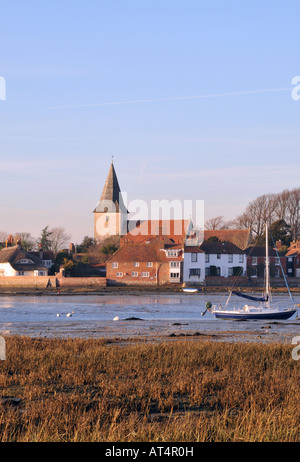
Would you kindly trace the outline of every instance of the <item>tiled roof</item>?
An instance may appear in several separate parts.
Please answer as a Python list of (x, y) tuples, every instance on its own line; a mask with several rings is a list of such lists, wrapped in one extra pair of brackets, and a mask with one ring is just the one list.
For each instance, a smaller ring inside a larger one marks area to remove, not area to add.
[[(265, 246), (250, 246), (246, 248), (245, 251), (248, 257), (265, 257), (266, 253), (266, 249)], [(269, 246), (268, 250), (269, 256), (277, 256), (276, 252), (273, 248)]]
[(250, 229), (229, 229), (225, 230), (204, 230), (204, 240), (208, 240), (211, 237), (216, 236), (220, 241), (224, 241), (231, 242), (241, 249), (245, 249), (249, 245), (250, 233)]
[(122, 238), (123, 242), (140, 243), (144, 242), (151, 241), (157, 236), (162, 236), (167, 237), (173, 241), (173, 243), (182, 243), (186, 236), (187, 228), (189, 224), (190, 220), (144, 220), (137, 226), (131, 230), (124, 236)]
[(167, 259), (164, 251), (159, 249), (156, 245), (138, 244), (125, 244), (108, 259), (107, 262), (163, 262), (167, 261)]
[(207, 241), (203, 241), (203, 242), (199, 248), (207, 254), (241, 254), (245, 252), (231, 242), (221, 242)]
[(204, 253), (204, 250), (201, 249), (200, 246), (185, 246), (184, 249), (184, 253)]

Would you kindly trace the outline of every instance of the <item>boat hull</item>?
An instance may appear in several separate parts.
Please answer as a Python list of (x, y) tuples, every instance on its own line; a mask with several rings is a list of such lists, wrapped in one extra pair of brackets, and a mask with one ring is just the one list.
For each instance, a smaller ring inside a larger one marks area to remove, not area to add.
[(290, 310), (274, 312), (247, 313), (245, 312), (234, 312), (219, 310), (221, 311), (214, 311), (213, 313), (216, 318), (225, 319), (232, 319), (255, 320), (285, 320), (291, 318), (295, 314), (297, 310)]

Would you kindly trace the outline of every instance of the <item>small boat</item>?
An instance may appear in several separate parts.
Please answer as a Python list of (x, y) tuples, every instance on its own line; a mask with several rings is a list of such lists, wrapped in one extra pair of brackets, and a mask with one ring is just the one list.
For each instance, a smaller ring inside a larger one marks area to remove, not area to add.
[(184, 289), (183, 287), (183, 292), (190, 293), (197, 293), (201, 291), (202, 289), (197, 288), (193, 288), (185, 287)]
[[(218, 307), (212, 306), (211, 311), (216, 318), (227, 319), (256, 320), (268, 320), (272, 319), (279, 320), (279, 319), (284, 320), (288, 319), (294, 315), (297, 311), (296, 305), (291, 294), (283, 269), (281, 267), (291, 300), (291, 306), (281, 308), (276, 304), (271, 303), (271, 297), (269, 269), (268, 240), (268, 226), (266, 223), (266, 247), (265, 270), (266, 277), (265, 284), (265, 294), (261, 297), (257, 297), (250, 295), (232, 291), (230, 292), (224, 308), (219, 304)], [(246, 304), (241, 308), (226, 309), (232, 294), (254, 301), (260, 302), (260, 305), (250, 305)], [(275, 249), (277, 253), (276, 247)]]

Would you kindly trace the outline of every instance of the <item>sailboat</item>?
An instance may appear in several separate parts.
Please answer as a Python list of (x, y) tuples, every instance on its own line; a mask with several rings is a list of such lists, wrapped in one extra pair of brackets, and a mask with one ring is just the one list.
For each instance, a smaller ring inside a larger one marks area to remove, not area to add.
[[(270, 276), (268, 244), (268, 225), (266, 222), (266, 247), (265, 270), (266, 277), (265, 278), (265, 294), (261, 297), (255, 297), (250, 295), (232, 291), (230, 291), (224, 309), (219, 303), (218, 307), (212, 306), (211, 311), (216, 318), (227, 319), (258, 320), (269, 320), (273, 319), (278, 320), (286, 320), (293, 316), (297, 311), (296, 305), (291, 294), (283, 269), (282, 270), (287, 288), (291, 299), (291, 307), (281, 308), (276, 304), (271, 303)], [(248, 299), (248, 300), (260, 302), (258, 305), (246, 304), (241, 308), (226, 309), (232, 294)]]

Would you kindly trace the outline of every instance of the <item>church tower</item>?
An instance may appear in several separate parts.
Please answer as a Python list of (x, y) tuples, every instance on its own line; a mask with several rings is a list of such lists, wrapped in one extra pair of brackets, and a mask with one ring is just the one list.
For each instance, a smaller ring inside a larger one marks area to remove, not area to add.
[(113, 235), (122, 235), (127, 233), (127, 217), (128, 211), (124, 204), (116, 173), (114, 167), (112, 160), (108, 174), (100, 199), (97, 206), (94, 210), (94, 238), (98, 241)]

